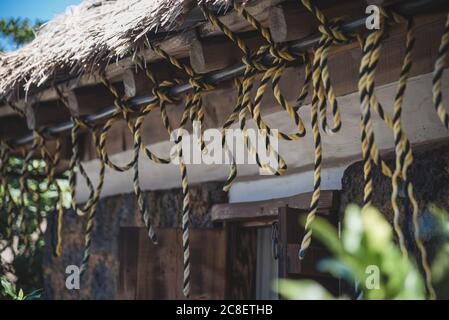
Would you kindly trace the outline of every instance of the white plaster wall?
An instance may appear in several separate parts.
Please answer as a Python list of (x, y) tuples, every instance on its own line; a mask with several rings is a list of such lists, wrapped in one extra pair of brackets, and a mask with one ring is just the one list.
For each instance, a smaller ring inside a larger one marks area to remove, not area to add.
[[(337, 163), (332, 167), (327, 167), (323, 172), (323, 189), (339, 189), (342, 173), (350, 162), (344, 159), (358, 157), (360, 153), (360, 120), (359, 97), (356, 93), (339, 98), (343, 122), (342, 130), (338, 134), (331, 136), (323, 135), (323, 153), (324, 165), (328, 162)], [(439, 121), (433, 107), (431, 92), (432, 74), (427, 74), (410, 79), (404, 104), (403, 129), (413, 143), (420, 143), (449, 137), (448, 132)], [(287, 196), (312, 190), (312, 175), (311, 171), (290, 173), (283, 177), (270, 177), (262, 179), (257, 176), (259, 171), (257, 165), (243, 165), (238, 168), (240, 177), (254, 176), (258, 180), (250, 182), (246, 181), (237, 182), (230, 191), (230, 202), (253, 201)], [(290, 169), (311, 166), (313, 162), (313, 144), (310, 125), (310, 105), (302, 108), (301, 115), (308, 131), (307, 136), (297, 142), (280, 142), (280, 153), (286, 161)], [(144, 190), (166, 189), (180, 186), (180, 175), (177, 165), (157, 165), (142, 157), (140, 162), (141, 176), (141, 185)], [(132, 192), (132, 171), (120, 173), (107, 169), (102, 197)], [(190, 183), (225, 179), (228, 172), (228, 165), (206, 165), (189, 165), (188, 170)], [(379, 118), (375, 117), (376, 142), (382, 150), (390, 149), (394, 146), (392, 133)], [(271, 127), (287, 132), (294, 132), (294, 125), (285, 112), (276, 112), (263, 117)], [(377, 88), (378, 99), (391, 115), (396, 88), (396, 82)], [(171, 146), (169, 142), (162, 142), (149, 147), (159, 155), (168, 155)], [(99, 164), (98, 160), (84, 163), (86, 170), (96, 183)], [(77, 189), (79, 202), (86, 201), (88, 194), (88, 190), (80, 177)], [(123, 164), (131, 158), (131, 152), (127, 151), (112, 157), (113, 161)], [(445, 74), (443, 88), (449, 88), (449, 76)], [(449, 99), (445, 96), (445, 102), (449, 106)]]
[[(229, 199), (230, 203), (249, 202), (287, 197), (302, 193), (313, 191), (313, 172), (310, 170), (305, 172), (287, 175), (280, 177), (272, 177), (265, 179), (241, 182), (235, 183), (229, 193)], [(344, 171), (351, 162), (342, 165), (322, 170), (322, 190), (337, 190), (341, 189), (341, 180)]]

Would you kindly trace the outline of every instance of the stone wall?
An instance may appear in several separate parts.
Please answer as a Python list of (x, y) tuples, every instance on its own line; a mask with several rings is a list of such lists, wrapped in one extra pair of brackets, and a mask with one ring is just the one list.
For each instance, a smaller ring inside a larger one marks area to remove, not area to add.
[[(54, 242), (54, 219), (50, 219), (46, 239), (48, 244), (45, 251), (43, 267), (44, 271), (44, 283), (45, 299), (117, 299), (117, 284), (119, 265), (118, 239), (121, 227), (143, 227), (134, 194), (125, 194), (102, 199), (99, 204), (96, 216), (96, 221), (92, 236), (92, 243), (91, 256), (88, 269), (81, 282), (81, 290), (67, 290), (65, 284), (65, 270), (68, 265), (80, 265), (82, 259), (84, 244), (84, 229), (86, 218), (77, 217), (73, 211), (67, 211), (64, 216), (63, 239), (63, 255), (59, 258), (55, 258), (52, 253), (53, 247), (50, 243)], [(182, 189), (171, 189), (173, 190), (154, 191), (144, 192), (155, 226), (163, 228), (175, 228), (180, 226), (180, 215), (182, 204)], [(227, 202), (227, 194), (222, 191), (222, 183), (216, 182), (211, 182), (191, 187), (191, 201), (192, 205), (191, 228), (213, 228), (210, 215), (210, 208), (214, 204)]]
[[(426, 146), (414, 152), (414, 163), (409, 172), (409, 175), (414, 185), (415, 196), (419, 204), (420, 212), (420, 216), (421, 232), (431, 257), (436, 250), (439, 242), (438, 236), (434, 232), (434, 226), (432, 217), (428, 210), (428, 204), (434, 204), (449, 211), (449, 149), (448, 145), (440, 145), (434, 146)], [(363, 198), (363, 166), (362, 162), (357, 162), (347, 168), (342, 179), (341, 205), (340, 212), (343, 213), (346, 206), (350, 203), (355, 203), (362, 206)], [(391, 195), (392, 189), (390, 180), (381, 174), (377, 167), (374, 171), (374, 182), (373, 205), (377, 207), (387, 218), (391, 224), (393, 220), (393, 211), (391, 207)], [(400, 220), (409, 248), (416, 251), (413, 243), (412, 224), (410, 216), (410, 210), (404, 210)], [(384, 158), (391, 168), (394, 168), (394, 155), (388, 155)], [(407, 208), (407, 203), (403, 195), (405, 194), (400, 194), (399, 202), (403, 208)]]

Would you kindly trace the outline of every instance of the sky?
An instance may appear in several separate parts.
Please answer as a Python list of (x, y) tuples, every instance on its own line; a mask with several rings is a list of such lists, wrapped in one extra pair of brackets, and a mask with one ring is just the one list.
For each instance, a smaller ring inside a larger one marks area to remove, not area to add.
[[(58, 14), (63, 13), (68, 6), (79, 4), (82, 0), (0, 0), (0, 19), (17, 18), (29, 18), (33, 23), (37, 20), (46, 21), (50, 20)], [(11, 39), (5, 38), (0, 38), (0, 50), (11, 51), (15, 50), (16, 46), (12, 43)]]
[(56, 14), (64, 12), (66, 7), (72, 5), (77, 4), (81, 2), (81, 0), (0, 0), (0, 19), (3, 18), (17, 17), (28, 18), (34, 21), (37, 19), (39, 19), (47, 21), (54, 17)]

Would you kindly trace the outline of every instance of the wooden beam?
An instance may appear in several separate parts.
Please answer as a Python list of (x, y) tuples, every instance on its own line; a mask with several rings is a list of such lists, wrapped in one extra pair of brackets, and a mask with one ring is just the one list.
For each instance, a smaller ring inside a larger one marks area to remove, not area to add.
[[(193, 40), (189, 51), (190, 63), (195, 72), (200, 73), (206, 73), (226, 68), (241, 61), (243, 53), (239, 47), (228, 38), (225, 36), (220, 35), (203, 38), (196, 38)], [(239, 37), (243, 40), (250, 50), (255, 52), (261, 46), (266, 44), (265, 40), (256, 32), (252, 31), (250, 32), (240, 33)]]
[[(416, 18), (416, 46), (414, 52), (414, 63), (411, 72), (412, 76), (429, 73), (433, 70), (433, 66), (438, 50), (439, 42), (444, 26), (444, 19), (443, 15)], [(356, 43), (346, 46), (337, 46), (329, 58), (329, 64), (331, 79), (337, 96), (343, 96), (357, 91), (357, 83), (361, 54), (361, 52)], [(393, 27), (390, 32), (390, 38), (385, 39), (376, 77), (376, 85), (380, 86), (396, 81), (399, 76), (401, 64), (404, 55), (405, 29), (403, 25)], [(206, 109), (206, 126), (211, 129), (221, 126), (236, 104), (236, 87), (227, 85), (219, 88), (203, 95), (203, 102)], [(294, 103), (300, 89), (304, 77), (303, 66), (287, 68), (280, 82), (281, 90), (285, 97), (290, 103)], [(144, 144), (152, 144), (168, 140), (168, 135), (161, 123), (159, 110), (154, 110), (145, 120), (142, 131)], [(262, 102), (262, 114), (264, 118), (271, 113), (282, 110), (274, 99), (272, 90), (268, 90)], [(161, 79), (167, 79), (171, 76), (175, 76), (177, 71), (166, 64), (158, 63), (150, 66), (159, 74)], [(170, 105), (166, 107), (171, 121), (174, 126), (179, 123), (183, 110), (182, 100), (178, 105)], [(150, 93), (152, 89), (144, 75), (139, 71), (136, 76), (137, 90), (145, 90)], [(128, 131), (123, 131), (126, 142), (126, 149), (132, 149), (134, 140)], [(305, 102), (310, 104), (310, 96)], [(121, 141), (121, 137), (112, 138)]]
[(231, 41), (223, 41), (223, 37), (216, 36), (214, 37), (199, 39), (197, 38), (192, 41), (189, 51), (190, 61), (192, 68), (198, 73), (207, 73), (213, 71), (222, 69), (238, 62), (239, 51)]
[(17, 115), (9, 115), (4, 117), (0, 117), (0, 137), (5, 140), (11, 139), (25, 134), (29, 132), (26, 119), (21, 117)]
[[(29, 133), (27, 119), (21, 117), (17, 115), (0, 117), (0, 137), (5, 140), (6, 140)], [(71, 144), (69, 135), (60, 137), (61, 147), (60, 162), (56, 169), (57, 174), (64, 172), (68, 169), (69, 161), (71, 154)], [(50, 154), (54, 154), (56, 150), (56, 140), (51, 140), (45, 141), (46, 147), (50, 153)], [(23, 149), (18, 149), (13, 151), (11, 155), (19, 157), (23, 156), (22, 150), (29, 150), (30, 144)], [(36, 158), (40, 158), (39, 152), (33, 156)]]
[(25, 108), (25, 112), (27, 121), (28, 129), (33, 130), (69, 120), (70, 118), (70, 113), (60, 100), (47, 101), (39, 102), (35, 96), (27, 101)]
[[(416, 46), (414, 52), (414, 63), (411, 73), (412, 77), (433, 71), (434, 62), (438, 49), (440, 39), (444, 26), (444, 14), (423, 16), (416, 19)], [(329, 59), (330, 74), (337, 96), (342, 96), (356, 91), (358, 74), (361, 55), (359, 48), (353, 47), (347, 51), (347, 46), (338, 46)], [(390, 32), (390, 37), (385, 40), (376, 78), (376, 85), (380, 86), (395, 81), (399, 75), (401, 63), (404, 53), (404, 26), (394, 26)], [(206, 123), (209, 128), (216, 127), (221, 124), (234, 107), (236, 99), (234, 88), (223, 88), (207, 93), (203, 99), (206, 110)], [(288, 101), (293, 103), (298, 93), (303, 74), (302, 67), (297, 68), (288, 68), (281, 80), (281, 89)], [(167, 131), (160, 125), (160, 115), (156, 109), (145, 122), (143, 131), (145, 143), (154, 143), (164, 141), (168, 139)], [(264, 116), (275, 111), (280, 110), (273, 97), (271, 90), (268, 91), (262, 102), (262, 108)], [(169, 73), (175, 73), (174, 69), (162, 61), (150, 66), (161, 73), (161, 79), (169, 79)], [(137, 91), (144, 90), (151, 92), (147, 79), (138, 71), (136, 81)], [(182, 103), (178, 106), (169, 106), (168, 110), (175, 124), (179, 122), (180, 114), (182, 114)], [(134, 141), (126, 129), (123, 133), (126, 138), (120, 137), (110, 138), (119, 141), (125, 140), (126, 149), (131, 149)], [(113, 150), (124, 151), (120, 147)], [(160, 69), (165, 69), (165, 76)], [(297, 84), (292, 87), (291, 83)], [(94, 95), (92, 99), (96, 99)]]
[[(97, 112), (103, 108), (113, 105), (115, 99), (111, 92), (102, 84), (78, 88), (64, 93), (66, 96), (69, 104), (70, 112), (73, 116), (80, 116), (90, 114)], [(124, 74), (128, 75), (126, 79), (128, 93), (134, 94), (135, 88), (134, 79), (129, 75), (130, 71)], [(113, 82), (113, 84), (121, 95), (126, 95), (126, 87), (122, 78), (120, 81)]]
[[(171, 55), (178, 57), (185, 57), (189, 55), (189, 47), (196, 34), (193, 30), (182, 34), (171, 37), (161, 42), (161, 47)], [(264, 0), (255, 2), (255, 4), (250, 3), (247, 9), (255, 18), (265, 26), (269, 26), (268, 18), (270, 8), (282, 2), (282, 0)], [(242, 32), (255, 30), (236, 12), (232, 12), (219, 19), (228, 26), (235, 32)], [(109, 64), (106, 68), (106, 75), (108, 80), (121, 74), (126, 70), (134, 68), (135, 63), (132, 55), (117, 62)], [(67, 82), (64, 86), (69, 90), (81, 87), (94, 85), (99, 83), (98, 77), (91, 74), (85, 74), (80, 77), (75, 77)], [(201, 37), (205, 37), (222, 34), (222, 33), (209, 22), (199, 27), (199, 33)], [(40, 101), (45, 101), (57, 99), (57, 93), (52, 87), (45, 90), (39, 90), (40, 95)], [(162, 59), (151, 50), (145, 48), (144, 53), (146, 61), (159, 61)], [(4, 110), (4, 106), (0, 106), (0, 117), (5, 112), (10, 112)], [(335, 0), (333, 1), (350, 2), (346, 0)], [(30, 95), (37, 92), (30, 91)], [(302, 7), (298, 2), (297, 7)], [(391, 0), (391, 2), (399, 0)]]
[[(284, 0), (269, 0), (267, 1), (257, 1), (253, 4), (246, 7), (246, 10), (258, 20), (263, 26), (267, 27), (268, 16), (269, 10), (271, 6), (276, 5)], [(240, 13), (235, 11), (231, 11), (231, 12), (219, 18), (221, 22), (227, 26), (231, 31), (236, 32), (245, 32), (254, 30), (254, 28), (242, 17)], [(199, 27), (199, 34), (203, 37), (215, 35), (222, 34), (220, 30), (210, 23), (209, 22)]]
[[(305, 209), (309, 208), (312, 193), (306, 193), (290, 197), (253, 202), (226, 204), (218, 204), (213, 206), (211, 216), (213, 221), (235, 221), (264, 219), (278, 216), (278, 209), (287, 206), (292, 208)], [(323, 191), (322, 192), (319, 204), (319, 209), (325, 214), (329, 214), (329, 209), (335, 208), (339, 200), (339, 195), (338, 191), (333, 191)]]
[[(271, 35), (275, 42), (283, 42), (301, 38), (313, 33), (316, 29), (317, 23), (311, 15), (297, 5), (293, 7), (291, 2), (287, 5), (277, 6), (270, 8), (268, 22)], [(292, 7), (294, 8), (287, 8)]]
[[(277, 6), (270, 8), (268, 19), (268, 25), (271, 34), (275, 42), (282, 42), (300, 39), (312, 34), (317, 31), (319, 25), (317, 21), (304, 6), (296, 2), (287, 2)], [(321, 0), (317, 2), (317, 6), (322, 10), (325, 16), (329, 19), (344, 17), (360, 17), (365, 15), (366, 4), (362, 1)]]

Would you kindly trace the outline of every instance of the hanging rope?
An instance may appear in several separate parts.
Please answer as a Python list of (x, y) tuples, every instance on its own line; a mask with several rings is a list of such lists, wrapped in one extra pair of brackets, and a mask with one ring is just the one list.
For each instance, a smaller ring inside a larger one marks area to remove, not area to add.
[[(317, 19), (320, 24), (319, 31), (323, 34), (315, 51), (312, 65), (312, 81), (313, 93), (311, 111), (311, 118), (314, 147), (314, 161), (313, 190), (312, 197), (305, 225), (305, 231), (298, 255), (300, 259), (304, 258), (307, 250), (310, 246), (312, 238), (312, 234), (311, 225), (315, 219), (318, 208), (321, 190), (322, 147), (321, 136), (319, 122), (321, 122), (322, 130), (331, 135), (339, 131), (341, 127), (341, 118), (337, 100), (331, 83), (328, 68), (328, 56), (330, 47), (334, 44), (340, 44), (347, 43), (352, 40), (353, 36), (342, 32), (340, 26), (341, 20), (329, 21), (319, 9), (310, 0), (303, 0), (302, 3), (312, 14)], [(334, 127), (329, 127), (327, 121), (327, 110), (328, 100), (331, 105), (334, 123)]]
[(412, 67), (413, 59), (412, 55), (415, 44), (415, 27), (413, 19), (408, 19), (408, 28), (406, 40), (406, 51), (399, 81), (398, 88), (394, 105), (394, 131), (396, 151), (396, 165), (395, 176), (398, 177), (400, 175), (396, 171), (399, 171), (398, 167), (402, 169), (402, 177), (408, 200), (411, 204), (412, 208), (412, 218), (414, 230), (414, 240), (421, 256), (421, 265), (424, 271), (426, 283), (426, 287), (429, 293), (430, 299), (436, 299), (436, 294), (432, 284), (432, 279), (431, 270), (428, 262), (427, 253), (420, 234), (419, 213), (419, 209), (418, 204), (414, 195), (413, 185), (408, 175), (408, 171), (413, 162), (413, 156), (410, 143), (403, 137), (403, 133), (401, 129), (401, 123), (402, 105), (404, 100), (404, 96), (410, 71)]
[[(393, 224), (403, 256), (408, 256), (405, 238), (400, 221), (403, 209), (398, 200), (398, 194), (403, 188), (407, 206), (411, 209), (415, 244), (418, 249), (430, 299), (435, 297), (426, 250), (420, 235), (419, 210), (409, 173), (413, 160), (412, 147), (402, 128), (403, 103), (413, 59), (413, 50), (415, 42), (413, 21), (381, 8), (381, 28), (363, 36), (343, 32), (341, 19), (328, 19), (312, 0), (300, 0), (302, 4), (319, 23), (320, 41), (312, 51), (296, 54), (290, 52), (288, 45), (274, 42), (269, 29), (265, 27), (246, 10), (245, 5), (233, 2), (234, 9), (266, 42), (252, 51), (242, 38), (223, 23), (201, 3), (201, 8), (209, 21), (239, 47), (243, 54), (242, 61), (245, 65), (243, 77), (234, 80), (237, 90), (237, 103), (221, 128), (221, 144), (230, 162), (230, 170), (223, 189), (228, 192), (237, 175), (236, 161), (227, 139), (226, 130), (236, 124), (241, 130), (245, 147), (260, 169), (275, 175), (283, 175), (287, 168), (286, 162), (272, 145), (271, 136), (274, 131), (264, 120), (262, 114), (262, 101), (270, 87), (276, 102), (295, 124), (295, 132), (278, 132), (277, 138), (288, 141), (296, 141), (306, 136), (306, 128), (299, 113), (312, 88), (311, 108), (310, 112), (314, 154), (313, 191), (303, 237), (298, 255), (303, 260), (312, 240), (312, 225), (317, 214), (321, 190), (322, 148), (322, 132), (332, 136), (342, 129), (340, 107), (332, 84), (328, 60), (333, 47), (359, 40), (362, 52), (358, 86), (361, 116), (360, 125), (364, 183), (363, 194), (363, 207), (371, 205), (373, 197), (373, 169), (376, 165), (386, 177), (391, 178), (392, 189), (391, 202), (394, 215)], [(205, 107), (202, 100), (204, 93), (216, 88), (203, 76), (196, 73), (190, 65), (183, 63), (148, 40), (146, 45), (162, 58), (186, 75), (193, 91), (180, 97), (169, 96), (170, 89), (182, 83), (179, 79), (159, 82), (144, 60), (137, 56), (136, 65), (147, 75), (154, 99), (140, 110), (129, 107), (128, 98), (102, 75), (100, 80), (114, 98), (115, 112), (104, 124), (92, 125), (79, 116), (72, 116), (73, 127), (71, 132), (72, 152), (69, 168), (69, 184), (71, 189), (72, 207), (79, 216), (87, 216), (81, 274), (85, 273), (90, 255), (96, 211), (103, 186), (106, 165), (119, 173), (133, 169), (133, 186), (142, 220), (153, 243), (158, 242), (153, 225), (149, 208), (141, 189), (139, 175), (139, 159), (141, 151), (155, 164), (169, 164), (175, 156), (159, 157), (143, 144), (142, 127), (146, 117), (155, 109), (160, 108), (162, 122), (169, 135), (175, 138), (176, 156), (179, 163), (183, 196), (181, 219), (183, 239), (183, 294), (188, 297), (191, 289), (190, 241), (189, 237), (191, 208), (187, 168), (182, 146), (182, 131), (190, 119), (195, 131), (201, 126), (199, 144), (201, 152), (207, 153), (207, 146), (204, 140), (205, 122)], [(6, 141), (1, 141), (0, 166), (2, 198), (0, 208), (7, 210), (6, 239), (9, 245), (14, 235), (26, 234), (20, 239), (25, 251), (31, 246), (28, 235), (33, 231), (41, 231), (39, 226), (33, 230), (29, 223), (32, 216), (25, 214), (26, 205), (33, 200), (40, 201), (40, 194), (53, 188), (57, 191), (57, 242), (54, 255), (60, 256), (62, 252), (63, 204), (62, 190), (54, 174), (60, 159), (61, 143), (58, 139), (53, 156), (46, 145), (43, 130), (35, 130), (32, 146), (22, 150), (23, 161), (19, 179), (20, 196), (14, 199), (9, 186), (6, 167), (14, 149)], [(405, 53), (391, 117), (376, 98), (375, 87), (376, 74), (382, 50), (382, 41), (392, 23), (407, 23)], [(123, 165), (116, 164), (110, 159), (106, 146), (110, 131), (116, 121), (125, 121), (134, 139), (132, 160)], [(449, 48), (449, 14), (435, 65), (433, 84), (433, 101), (440, 121), (449, 129), (449, 117), (443, 104), (442, 79)], [(79, 146), (81, 129), (91, 134), (101, 164), (97, 183), (95, 187), (81, 163)], [(393, 171), (382, 158), (376, 142), (372, 115), (377, 114), (392, 131), (395, 145), (395, 166)], [(304, 81), (294, 105), (281, 92), (280, 83), (286, 69), (293, 64), (304, 64)], [(265, 163), (251, 140), (247, 124), (248, 119), (253, 120), (262, 136), (267, 153), (277, 161), (277, 166)], [(31, 163), (38, 154), (45, 163), (45, 186), (31, 187), (28, 181), (33, 170)], [(184, 103), (183, 114), (177, 129), (172, 128), (166, 105), (177, 103), (181, 98)], [(81, 207), (76, 200), (76, 171), (85, 179), (89, 192), (88, 201)], [(60, 101), (69, 109), (68, 101), (56, 87)], [(9, 105), (22, 118), (26, 114), (14, 104)], [(43, 213), (37, 207), (36, 218), (43, 219)], [(263, 57), (268, 53), (272, 56), (271, 60)]]
[[(69, 183), (71, 191), (71, 205), (73, 210), (80, 216), (87, 216), (87, 220), (84, 237), (85, 244), (82, 262), (80, 268), (80, 276), (83, 276), (86, 270), (90, 256), (92, 233), (94, 225), (96, 210), (104, 183), (105, 171), (105, 165), (104, 161), (100, 161), (100, 170), (98, 176), (98, 182), (95, 189), (80, 160), (79, 149), (79, 132), (81, 128), (89, 130), (93, 137), (97, 155), (101, 158), (102, 151), (99, 140), (100, 132), (98, 128), (90, 125), (84, 121), (80, 116), (72, 116), (72, 120), (74, 124), (71, 134), (72, 150), (72, 155), (69, 166)], [(86, 182), (90, 192), (88, 200), (84, 206), (78, 206), (76, 198), (76, 168)], [(56, 88), (60, 100), (67, 109), (70, 110), (68, 102), (60, 90)], [(58, 219), (58, 235), (62, 232), (62, 227), (59, 223), (62, 220)], [(61, 254), (59, 240), (55, 254)]]
[(56, 168), (60, 161), (61, 157), (61, 152), (62, 146), (60, 138), (56, 138), (56, 145), (54, 155), (52, 156), (49, 150), (44, 146), (42, 149), (41, 155), (42, 159), (45, 159), (45, 167), (47, 179), (47, 184), (46, 189), (49, 190), (51, 185), (55, 186), (57, 194), (57, 198), (56, 205), (58, 212), (57, 218), (56, 239), (56, 243), (54, 251), (55, 256), (58, 257), (62, 256), (63, 244), (62, 245), (63, 238), (62, 232), (63, 228), (63, 219), (64, 211), (63, 196), (63, 192), (59, 184), (55, 179)]
[(441, 39), (441, 43), (440, 45), (433, 75), (433, 102), (439, 118), (446, 128), (449, 129), (449, 116), (446, 111), (443, 101), (442, 88), (442, 81), (444, 70), (446, 66), (446, 62), (449, 49), (449, 14), (448, 14), (443, 35)]
[(7, 142), (1, 139), (0, 142), (1, 146), (0, 155), (0, 179), (1, 188), (3, 196), (0, 200), (0, 210), (3, 211), (6, 207), (6, 215), (5, 236), (1, 239), (5, 241), (5, 245), (0, 248), (0, 254), (7, 248), (11, 246), (12, 240), (12, 228), (13, 228), (12, 224), (13, 214), (12, 210), (13, 200), (9, 188), (6, 169), (7, 169), (9, 159), (12, 148)]
[[(205, 91), (213, 89), (211, 85), (204, 82), (202, 78), (195, 73), (191, 67), (182, 63), (177, 59), (169, 55), (162, 49), (149, 43), (152, 50), (164, 59), (171, 63), (175, 67), (185, 72), (190, 79), (190, 82), (194, 90), (192, 95), (186, 95), (185, 100), (185, 106), (182, 118), (180, 123), (177, 136), (175, 141), (177, 149), (177, 154), (179, 162), (179, 166), (181, 175), (181, 182), (183, 194), (182, 223), (183, 255), (183, 293), (187, 298), (190, 294), (190, 272), (191, 268), (190, 261), (190, 197), (187, 172), (187, 168), (183, 157), (182, 140), (182, 131), (189, 117), (193, 124), (196, 119), (203, 125), (204, 120), (202, 99), (202, 95)], [(166, 104), (170, 100), (156, 86), (156, 92), (159, 99), (159, 104), (162, 121), (169, 135), (172, 136), (173, 132), (166, 109)], [(202, 137), (200, 149), (204, 152), (206, 148)], [(153, 85), (157, 85), (156, 80)], [(204, 131), (201, 131), (201, 137)]]

